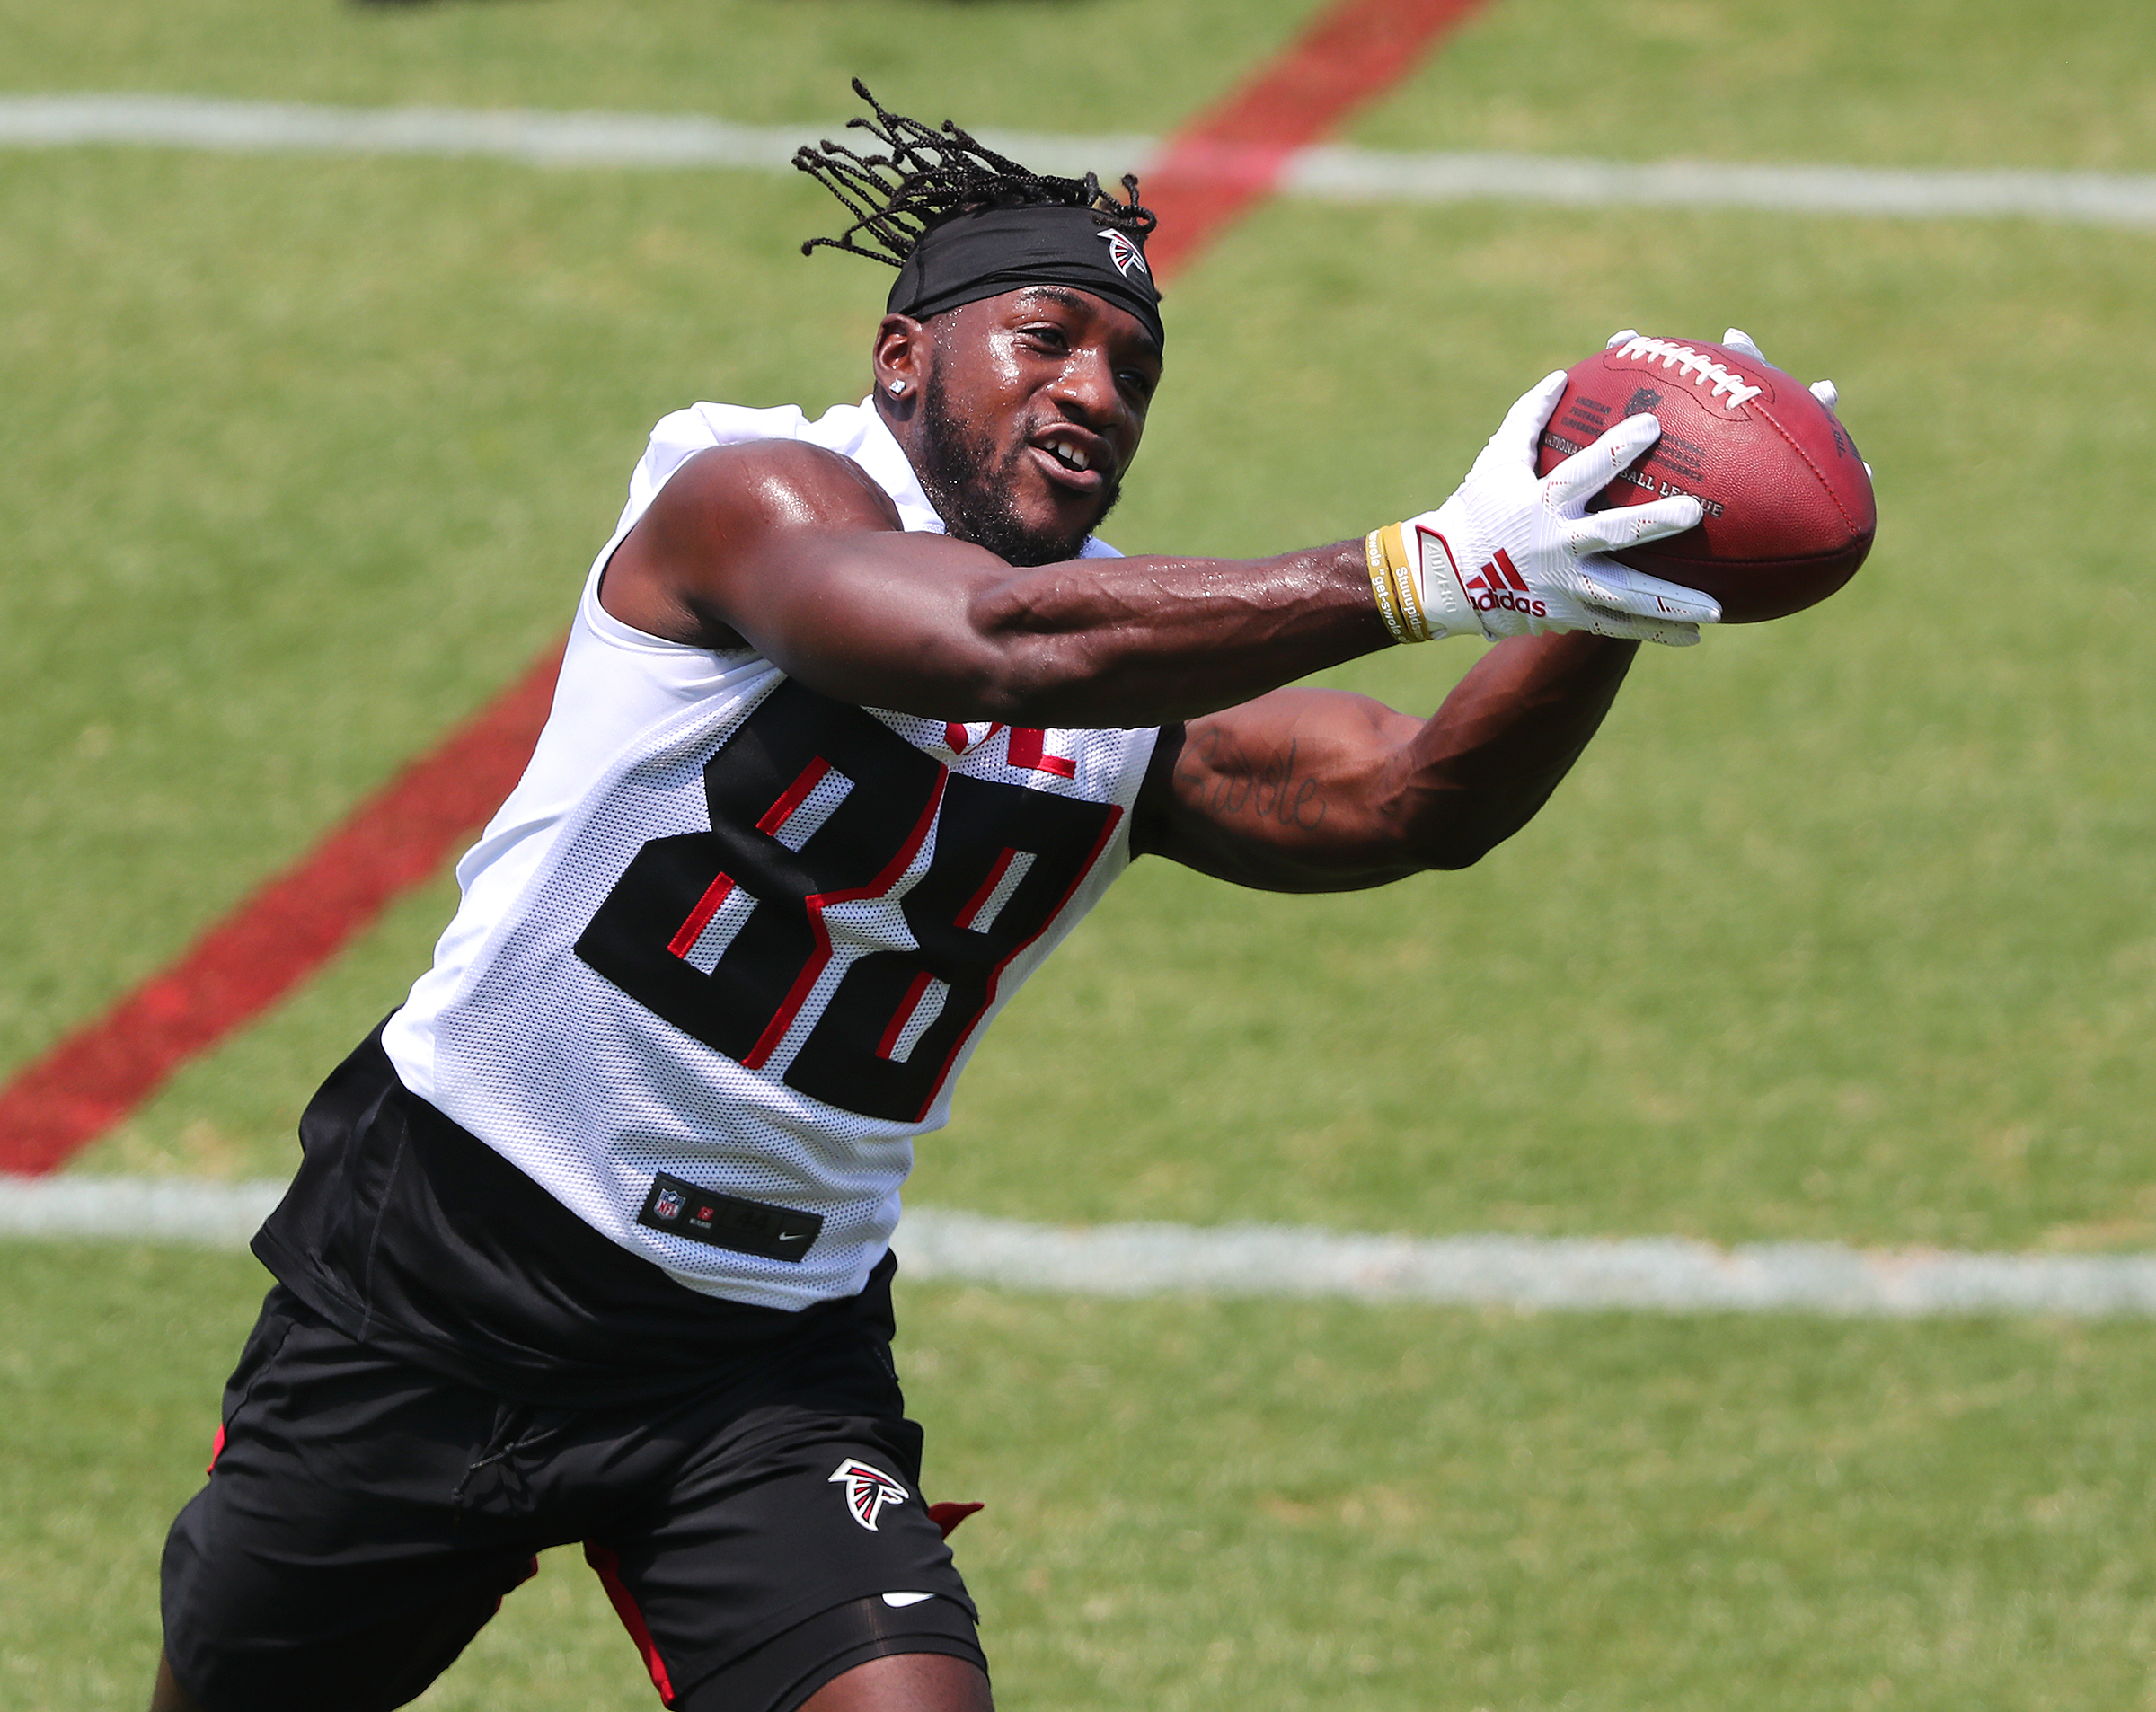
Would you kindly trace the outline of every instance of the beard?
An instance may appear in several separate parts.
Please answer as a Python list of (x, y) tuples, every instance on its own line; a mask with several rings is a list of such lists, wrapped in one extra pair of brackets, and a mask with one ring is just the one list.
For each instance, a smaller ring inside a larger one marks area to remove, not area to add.
[(999, 460), (990, 437), (971, 432), (950, 410), (939, 375), (930, 374), (921, 398), (923, 467), (918, 473), (922, 487), (952, 538), (980, 545), (1017, 567), (1049, 564), (1077, 557), (1088, 535), (1105, 519), (1120, 498), (1120, 472), (1107, 479), (1094, 519), (1073, 534), (1031, 528), (1017, 515), (1011, 499), (1029, 443), (1021, 436)]

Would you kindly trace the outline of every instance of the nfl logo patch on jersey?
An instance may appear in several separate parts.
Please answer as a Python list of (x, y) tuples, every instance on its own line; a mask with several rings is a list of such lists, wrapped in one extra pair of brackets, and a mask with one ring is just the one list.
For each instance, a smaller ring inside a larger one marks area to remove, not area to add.
[(755, 1202), (707, 1189), (662, 1172), (656, 1174), (635, 1222), (682, 1240), (796, 1264), (808, 1252), (824, 1222), (820, 1214)]

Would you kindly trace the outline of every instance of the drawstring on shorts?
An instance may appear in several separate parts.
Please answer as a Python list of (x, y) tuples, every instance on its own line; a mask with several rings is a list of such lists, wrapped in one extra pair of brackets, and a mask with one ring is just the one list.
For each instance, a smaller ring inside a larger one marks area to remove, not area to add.
[(505, 1400), (499, 1402), (487, 1441), (467, 1468), (450, 1496), (449, 1505), (458, 1520), (478, 1506), (468, 1496), (473, 1482), (484, 1469), (496, 1469), (501, 1487), (516, 1509), (528, 1508), (531, 1499), (529, 1485), (516, 1459), (561, 1434), (570, 1417), (567, 1413)]

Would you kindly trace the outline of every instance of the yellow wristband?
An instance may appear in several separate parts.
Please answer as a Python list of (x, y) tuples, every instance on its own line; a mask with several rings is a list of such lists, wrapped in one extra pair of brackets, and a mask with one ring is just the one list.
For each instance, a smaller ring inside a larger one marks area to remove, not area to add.
[(1396, 597), (1394, 580), (1390, 562), (1381, 540), (1386, 531), (1373, 530), (1365, 538), (1365, 559), (1375, 602), (1383, 622), (1397, 642), (1404, 644), (1416, 640), (1402, 622)]
[(1404, 525), (1394, 524), (1377, 532), (1379, 549), (1386, 561), (1401, 623), (1412, 641), (1419, 642), (1432, 640), (1432, 634), (1418, 593), (1418, 579), (1411, 571), (1404, 537)]

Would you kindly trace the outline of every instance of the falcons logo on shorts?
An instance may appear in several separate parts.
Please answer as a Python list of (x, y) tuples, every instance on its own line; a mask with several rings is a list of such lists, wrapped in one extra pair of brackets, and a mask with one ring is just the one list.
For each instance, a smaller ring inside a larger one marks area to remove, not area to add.
[(831, 1483), (844, 1482), (846, 1505), (853, 1519), (865, 1530), (877, 1531), (879, 1513), (886, 1505), (903, 1503), (909, 1496), (907, 1490), (890, 1475), (856, 1460), (849, 1459), (842, 1462), (828, 1478)]
[(1110, 229), (1100, 231), (1097, 235), (1109, 243), (1111, 260), (1122, 275), (1128, 276), (1134, 271), (1149, 275), (1149, 269), (1138, 245), (1122, 232)]

